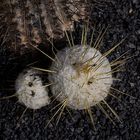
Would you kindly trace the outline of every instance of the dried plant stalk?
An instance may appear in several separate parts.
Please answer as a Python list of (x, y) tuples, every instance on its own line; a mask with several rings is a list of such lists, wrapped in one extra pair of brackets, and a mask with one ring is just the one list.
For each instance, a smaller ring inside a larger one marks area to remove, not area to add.
[(30, 45), (38, 45), (38, 44), (46, 42), (46, 40), (51, 38), (54, 39), (60, 39), (64, 37), (64, 33), (67, 31), (72, 31), (74, 28), (74, 21), (85, 20), (87, 19), (88, 15), (87, 7), (88, 3), (87, 1), (83, 0), (75, 0), (77, 1), (71, 0), (23, 0), (25, 1), (19, 0), (5, 0), (7, 1), (2, 0), (0, 3), (0, 33), (1, 33), (0, 37), (2, 42), (6, 42), (6, 45), (7, 43), (9, 47), (19, 48), (23, 47), (24, 48), (29, 48)]

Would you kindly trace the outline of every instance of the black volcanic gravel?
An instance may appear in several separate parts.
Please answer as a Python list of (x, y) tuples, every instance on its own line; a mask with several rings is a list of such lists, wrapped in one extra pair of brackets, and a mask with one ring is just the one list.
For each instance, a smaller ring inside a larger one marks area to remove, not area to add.
[[(0, 103), (0, 140), (140, 140), (140, 0), (104, 0), (100, 1), (94, 2), (93, 3), (92, 15), (91, 15), (93, 23), (97, 26), (104, 25), (108, 25), (108, 30), (106, 34), (103, 42), (103, 46), (101, 52), (112, 46), (112, 44), (117, 43), (123, 38), (127, 37), (123, 44), (109, 57), (110, 61), (126, 51), (129, 50), (129, 56), (135, 55), (124, 67), (125, 71), (117, 73), (115, 76), (123, 80), (120, 82), (114, 82), (113, 86), (124, 92), (128, 93), (137, 98), (133, 98), (126, 96), (119, 96), (122, 102), (119, 101), (111, 97), (107, 98), (107, 101), (112, 108), (117, 112), (122, 122), (122, 123), (119, 122), (114, 118), (115, 125), (113, 125), (109, 119), (97, 108), (93, 108), (93, 115), (95, 123), (96, 131), (94, 130), (89, 118), (86, 114), (81, 111), (70, 110), (72, 114), (72, 117), (65, 111), (58, 125), (56, 127), (56, 119), (54, 119), (46, 129), (45, 127), (50, 118), (54, 112), (50, 111), (53, 106), (53, 104), (36, 111), (29, 110), (25, 113), (21, 119), (20, 118), (22, 113), (25, 109), (25, 107), (19, 104), (15, 98), (6, 100), (1, 100)], [(0, 50), (0, 97), (10, 95), (14, 92), (13, 88), (14, 81), (18, 74), (28, 63), (32, 62), (31, 59), (35, 57), (30, 55), (32, 54), (27, 54), (21, 57), (22, 56), (16, 57), (18, 56), (12, 54), (5, 49), (1, 47)], [(45, 59), (39, 54), (35, 54), (38, 55), (38, 59), (42, 61), (40, 65), (45, 64)]]

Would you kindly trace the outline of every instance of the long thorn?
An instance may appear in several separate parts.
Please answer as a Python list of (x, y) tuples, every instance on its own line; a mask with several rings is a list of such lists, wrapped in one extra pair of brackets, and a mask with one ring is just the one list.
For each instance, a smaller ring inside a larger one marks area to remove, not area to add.
[(62, 94), (62, 90), (51, 102), (51, 104)]
[(45, 127), (46, 128), (50, 123), (53, 119), (58, 113), (62, 108), (63, 106), (63, 104), (66, 100), (65, 99), (63, 103), (61, 103), (62, 105), (61, 106), (55, 113), (49, 121)]
[(42, 87), (48, 87), (52, 85), (54, 85), (54, 83), (49, 83), (51, 84), (47, 84)]
[(136, 98), (135, 99), (137, 98), (133, 96), (123, 92), (115, 88), (111, 87), (110, 88), (118, 93), (120, 93), (124, 95), (126, 95), (132, 98)]
[(50, 110), (51, 111), (52, 111), (58, 107), (59, 106), (63, 104), (63, 102), (61, 102), (59, 103)]
[(3, 100), (15, 97), (18, 95), (16, 94), (13, 95), (0, 98), (0, 100)]
[(41, 68), (33, 67), (32, 66), (33, 69), (46, 72), (51, 73), (57, 73), (57, 71), (50, 70)]
[(63, 103), (63, 105), (62, 109), (59, 115), (57, 120), (56, 125), (58, 125), (60, 119), (64, 110), (66, 106), (67, 100)]
[(117, 114), (109, 105), (104, 99), (103, 101), (111, 111), (118, 120), (120, 123), (121, 121), (118, 115)]
[(110, 49), (101, 56), (96, 62), (96, 64), (99, 60), (100, 61), (106, 57), (111, 53), (119, 46), (121, 45), (119, 44), (122, 44), (126, 38), (123, 39), (117, 44), (112, 48)]
[(26, 107), (19, 119), (17, 124), (19, 124), (19, 123), (26, 112), (28, 108), (29, 107)]
[(67, 31), (64, 31), (67, 39), (70, 47), (72, 48), (72, 45), (69, 37)]
[(101, 111), (105, 114), (108, 119), (109, 117), (109, 119), (115, 126), (115, 123), (112, 119), (108, 114), (100, 103), (97, 104), (97, 105)]
[(30, 45), (39, 51), (47, 57), (53, 61), (55, 62), (57, 61), (50, 56), (38, 48), (38, 47), (31, 44)]
[(73, 121), (74, 121), (74, 120), (71, 113), (67, 107), (66, 108), (66, 109)]
[(90, 41), (90, 47), (92, 47), (93, 39), (94, 31), (93, 29)]

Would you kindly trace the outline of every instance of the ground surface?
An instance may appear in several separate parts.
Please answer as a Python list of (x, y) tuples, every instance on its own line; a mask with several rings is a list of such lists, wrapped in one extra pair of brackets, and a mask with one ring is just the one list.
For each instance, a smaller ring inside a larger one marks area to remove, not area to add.
[[(50, 111), (53, 105), (48, 106), (36, 111), (28, 110), (26, 112), (23, 116), (21, 116), (25, 109), (25, 107), (17, 103), (16, 102), (16, 98), (2, 101), (0, 103), (0, 129), (1, 127), (0, 139), (7, 140), (50, 140), (115, 140), (140, 140), (140, 71), (140, 5), (140, 0), (111, 0), (111, 3), (109, 0), (106, 2), (96, 3), (92, 13), (92, 18), (96, 25), (100, 24), (103, 25), (109, 25), (109, 28), (105, 37), (103, 45), (103, 50), (107, 48), (112, 46), (113, 42), (117, 43), (123, 38), (127, 37), (124, 43), (109, 59), (115, 58), (125, 51), (130, 50), (128, 55), (136, 55), (125, 65), (125, 72), (119, 73), (115, 76), (122, 79), (122, 82), (117, 82), (115, 86), (120, 90), (129, 94), (136, 97), (136, 99), (131, 98), (126, 96), (121, 96), (122, 102), (110, 97), (107, 100), (111, 107), (113, 107), (120, 117), (123, 123), (121, 123), (114, 119), (115, 125), (112, 124), (98, 108), (95, 109), (93, 108), (96, 130), (95, 132), (92, 126), (89, 117), (82, 112), (76, 111), (71, 110), (72, 117), (65, 111), (57, 127), (54, 120), (45, 130), (44, 128), (46, 124), (54, 112)], [(31, 54), (20, 57), (16, 57), (8, 52), (5, 48), (1, 48), (0, 51), (0, 92), (1, 96), (8, 95), (12, 94), (14, 91), (11, 85), (14, 84), (14, 80), (17, 76), (17, 75), (28, 63), (32, 62), (30, 58), (35, 57)], [(43, 61), (40, 63), (45, 63), (45, 58), (37, 54), (39, 59)]]

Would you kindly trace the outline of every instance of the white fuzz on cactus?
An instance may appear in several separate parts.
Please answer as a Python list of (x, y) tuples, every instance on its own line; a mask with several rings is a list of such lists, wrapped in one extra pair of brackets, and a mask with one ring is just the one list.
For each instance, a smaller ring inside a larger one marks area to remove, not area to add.
[(41, 73), (36, 70), (32, 69), (28, 69), (28, 70), (23, 71), (18, 77), (15, 84), (16, 94), (17, 92), (19, 102), (23, 104), (28, 108), (35, 109), (39, 109), (44, 106), (48, 105), (50, 102), (50, 100), (48, 96), (48, 89), (44, 86), (43, 85), (41, 77), (38, 75)]
[(52, 63), (51, 70), (55, 70), (58, 72), (49, 74), (49, 78), (50, 82), (55, 83), (51, 86), (52, 94), (61, 102), (66, 101), (67, 106), (74, 109), (86, 109), (97, 104), (105, 99), (109, 93), (110, 88), (112, 84), (113, 80), (111, 72), (111, 67), (109, 62), (108, 59), (97, 50), (87, 45), (87, 46), (82, 45), (78, 45), (71, 48), (66, 48), (60, 51), (56, 54), (57, 59), (59, 59), (58, 63), (54, 62)]

